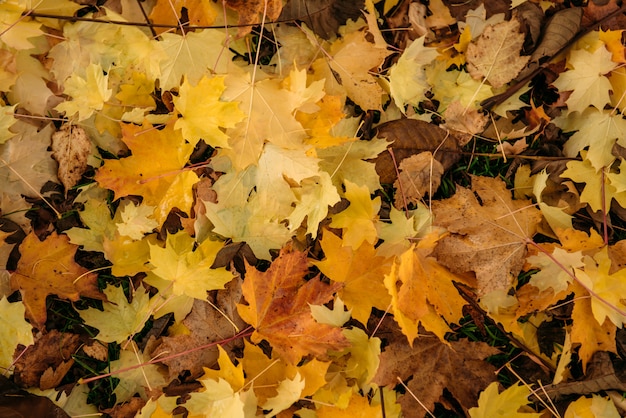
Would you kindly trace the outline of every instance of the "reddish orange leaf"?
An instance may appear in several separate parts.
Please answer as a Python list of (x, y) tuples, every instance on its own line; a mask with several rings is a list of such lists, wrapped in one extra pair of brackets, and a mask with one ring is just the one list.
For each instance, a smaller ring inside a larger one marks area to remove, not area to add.
[(53, 295), (76, 302), (82, 296), (103, 300), (107, 298), (99, 290), (97, 284), (97, 276), (75, 262), (74, 257), (78, 246), (69, 243), (69, 238), (65, 235), (59, 235), (55, 232), (41, 242), (35, 234), (31, 232), (24, 240), (19, 247), (21, 255), (16, 271), (11, 275), (11, 290), (20, 290), (25, 308), (25, 315), (35, 327), (42, 329), (47, 318), (46, 305), (46, 296)]
[(320, 356), (326, 353), (328, 349), (338, 350), (350, 345), (339, 328), (324, 324), (317, 323), (311, 314), (309, 304), (320, 305), (332, 299), (333, 293), (340, 289), (341, 284), (327, 285), (320, 281), (319, 276), (307, 281), (303, 279), (308, 272), (307, 253), (292, 250), (288, 245), (283, 250), (267, 271), (261, 272), (246, 263), (246, 274), (242, 290), (248, 305), (238, 304), (237, 308), (242, 319), (256, 328), (251, 338), (256, 343), (264, 339), (270, 343), (278, 355), (289, 363), (294, 364), (306, 355)]

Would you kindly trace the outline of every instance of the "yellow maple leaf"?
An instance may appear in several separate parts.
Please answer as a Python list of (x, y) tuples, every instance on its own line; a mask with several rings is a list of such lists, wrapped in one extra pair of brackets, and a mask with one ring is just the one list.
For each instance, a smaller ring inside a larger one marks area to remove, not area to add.
[(207, 291), (219, 289), (223, 289), (225, 284), (234, 278), (232, 274), (223, 267), (214, 269), (211, 267), (219, 250), (224, 246), (222, 242), (206, 240), (196, 246), (195, 240), (182, 230), (175, 234), (167, 236), (165, 248), (162, 248), (158, 245), (150, 245), (150, 263), (153, 267), (147, 279), (148, 283), (153, 284), (149, 276), (154, 275), (171, 284), (173, 295), (186, 295), (204, 301), (207, 297)]
[(305, 385), (301, 392), (300, 397), (312, 396), (317, 390), (326, 384), (326, 374), (331, 363), (319, 361), (314, 359), (299, 366), (288, 363), (279, 358), (272, 358), (263, 353), (261, 348), (246, 341), (243, 356), (240, 363), (245, 371), (245, 377), (246, 383), (244, 387), (253, 384), (252, 386), (257, 397), (259, 405), (263, 405), (270, 399), (277, 395), (277, 383), (286, 379), (295, 379), (297, 374), (304, 378)]
[(601, 396), (597, 394), (592, 394), (591, 398), (584, 396), (582, 396), (575, 401), (569, 404), (567, 410), (565, 411), (564, 418), (618, 418), (621, 416), (616, 407), (614, 402), (610, 398)]
[(200, 139), (204, 139), (207, 144), (213, 147), (229, 148), (228, 137), (220, 128), (232, 128), (245, 117), (236, 103), (221, 101), (220, 98), (225, 88), (224, 83), (224, 77), (216, 76), (210, 78), (205, 76), (193, 87), (186, 78), (180, 87), (178, 96), (173, 99), (176, 109), (183, 115), (175, 123), (175, 129), (182, 129), (183, 137), (195, 146)]
[(302, 124), (303, 128), (307, 130), (309, 137), (305, 142), (317, 148), (324, 148), (355, 140), (355, 138), (344, 136), (335, 136), (332, 132), (333, 127), (338, 123), (346, 116), (343, 111), (344, 103), (339, 96), (326, 95), (318, 102), (319, 110), (313, 113), (307, 113), (299, 111), (295, 114), (296, 119)]
[(603, 45), (592, 52), (582, 49), (575, 49), (571, 51), (567, 62), (569, 70), (562, 73), (552, 84), (561, 92), (572, 91), (572, 93), (566, 101), (569, 110), (582, 113), (590, 105), (601, 111), (610, 100), (609, 93), (611, 85), (606, 76), (619, 65), (611, 60), (612, 54)]
[(72, 100), (63, 102), (57, 105), (55, 109), (61, 112), (65, 112), (68, 117), (78, 114), (78, 120), (81, 121), (90, 117), (95, 111), (103, 109), (104, 103), (112, 96), (112, 90), (108, 88), (108, 75), (105, 76), (102, 67), (98, 64), (90, 63), (85, 70), (85, 78), (75, 74), (65, 81), (64, 86), (64, 93), (72, 97)]
[(365, 241), (375, 245), (377, 238), (377, 232), (375, 222), (377, 218), (381, 203), (381, 198), (377, 197), (372, 200), (370, 197), (370, 192), (367, 186), (359, 186), (345, 179), (345, 197), (349, 200), (350, 204), (347, 209), (332, 216), (331, 228), (343, 228), (343, 245), (358, 248)]
[(592, 256), (585, 256), (583, 259), (585, 265), (584, 270), (580, 269), (575, 269), (574, 271), (579, 283), (583, 285), (591, 295), (591, 306), (594, 317), (600, 325), (604, 323), (605, 319), (609, 319), (612, 323), (619, 327), (626, 323), (626, 301), (622, 298), (626, 293), (626, 268), (623, 268), (611, 274), (609, 273), (611, 266), (611, 261), (608, 255), (608, 247), (604, 247)]
[(572, 313), (572, 322), (571, 337), (572, 343), (580, 344), (578, 355), (582, 363), (583, 371), (585, 371), (588, 364), (596, 351), (604, 351), (617, 353), (615, 337), (616, 333), (616, 325), (611, 322), (607, 317), (601, 324), (595, 319), (592, 308), (592, 300), (589, 296), (589, 292), (578, 282), (573, 282), (570, 286), (570, 291), (574, 291), (575, 301)]
[(384, 286), (383, 282), (385, 275), (389, 273), (392, 259), (378, 256), (372, 243), (364, 242), (357, 248), (350, 246), (344, 246), (342, 239), (325, 229), (320, 243), (325, 255), (325, 260), (313, 262), (320, 270), (324, 274), (332, 280), (345, 284), (337, 293), (352, 312), (352, 316), (363, 324), (367, 324), (372, 307), (385, 311), (391, 300)]
[(103, 310), (95, 308), (90, 308), (78, 312), (86, 324), (99, 330), (97, 339), (104, 342), (121, 342), (133, 336), (141, 330), (150, 317), (151, 313), (149, 297), (148, 293), (142, 288), (133, 293), (132, 301), (129, 303), (122, 287), (109, 286), (102, 292), (107, 296), (107, 300), (103, 305)]
[(122, 125), (123, 140), (132, 152), (132, 156), (118, 160), (106, 160), (103, 166), (98, 169), (94, 179), (103, 187), (115, 191), (115, 199), (131, 195), (139, 195), (143, 197), (143, 203), (155, 207), (154, 217), (160, 226), (164, 221), (172, 208), (176, 207), (185, 212), (189, 212), (193, 201), (192, 187), (198, 180), (196, 174), (183, 168), (187, 162), (194, 148), (193, 144), (187, 143), (180, 133), (174, 130), (172, 121), (162, 129), (157, 129), (148, 124), (142, 126)]
[(422, 324), (426, 330), (431, 331), (443, 341), (445, 333), (450, 330), (448, 324), (457, 321), (463, 316), (462, 309), (466, 301), (460, 296), (453, 282), (466, 282), (463, 278), (453, 274), (437, 262), (434, 258), (429, 256), (440, 237), (438, 231), (433, 231), (425, 237), (416, 245), (415, 244), (395, 260), (391, 272), (384, 278), (384, 283), (392, 298), (392, 313), (411, 344), (417, 335), (418, 325)]
[(375, 109), (382, 110), (383, 97), (386, 94), (370, 70), (381, 65), (386, 57), (390, 54), (389, 50), (377, 47), (374, 43), (368, 42), (367, 31), (360, 30), (345, 34), (331, 45), (329, 53), (332, 57), (329, 62), (327, 58), (319, 58), (312, 65), (317, 80), (325, 79), (325, 90), (328, 94), (349, 97), (364, 110)]
[(542, 414), (531, 412), (521, 412), (519, 411), (529, 403), (528, 398), (530, 394), (530, 389), (524, 385), (516, 385), (512, 386), (500, 393), (498, 391), (498, 382), (492, 382), (485, 390), (481, 392), (478, 402), (478, 407), (470, 408), (468, 412), (471, 418), (539, 418)]

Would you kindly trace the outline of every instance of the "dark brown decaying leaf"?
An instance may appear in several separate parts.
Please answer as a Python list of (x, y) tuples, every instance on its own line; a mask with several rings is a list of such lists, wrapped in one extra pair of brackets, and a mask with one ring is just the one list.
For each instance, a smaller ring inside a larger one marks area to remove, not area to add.
[[(444, 172), (459, 160), (460, 156), (457, 139), (444, 130), (430, 123), (412, 119), (401, 119), (385, 123), (377, 127), (376, 137), (384, 138), (391, 143), (388, 148), (394, 152), (396, 164), (400, 163), (403, 159), (425, 151), (430, 151), (441, 164)], [(382, 152), (375, 160), (377, 173), (379, 174), (381, 183), (393, 183), (397, 177), (394, 161), (388, 152)]]
[(530, 36), (530, 44), (525, 46), (525, 51), (534, 49), (542, 34), (542, 30), (545, 16), (543, 11), (537, 4), (529, 2), (525, 2), (515, 8), (515, 12), (521, 23), (524, 32)]
[(466, 54), (468, 72), (475, 80), (484, 78), (495, 88), (501, 87), (514, 79), (527, 64), (529, 57), (519, 56), (524, 42), (524, 35), (519, 32), (520, 24), (518, 20), (514, 18), (509, 21), (505, 21), (492, 26), (487, 26), (479, 38), (468, 46)]
[[(442, 401), (444, 389), (448, 390), (465, 410), (477, 405), (478, 393), (496, 379), (495, 367), (483, 360), (489, 356), (497, 354), (499, 350), (484, 343), (465, 340), (453, 342), (448, 346), (435, 337), (422, 336), (414, 341), (412, 349), (400, 334), (398, 339), (391, 342), (380, 356), (380, 366), (373, 382), (382, 386), (396, 386), (398, 377), (406, 382), (409, 389), (418, 396), (426, 409), (433, 412), (435, 403)], [(398, 397), (405, 418), (422, 418), (426, 413), (408, 393)]]
[(65, 333), (61, 333), (56, 330), (52, 330), (37, 340), (33, 346), (29, 347), (26, 351), (15, 363), (14, 378), (16, 384), (26, 387), (39, 387), (42, 389), (48, 389), (57, 386), (69, 368), (74, 362), (72, 356), (86, 340), (77, 334)]
[(69, 418), (69, 415), (56, 405), (49, 399), (43, 396), (37, 396), (20, 389), (11, 382), (5, 377), (0, 375), (0, 416), (6, 418), (29, 418), (33, 417), (42, 418)]
[(67, 123), (52, 135), (52, 141), (51, 148), (53, 158), (59, 163), (58, 172), (58, 177), (67, 191), (78, 183), (87, 167), (87, 161), (90, 154), (92, 146), (91, 142), (83, 128)]
[(283, 7), (279, 20), (298, 20), (303, 22), (319, 36), (325, 39), (329, 39), (336, 35), (338, 28), (342, 25), (349, 19), (355, 20), (362, 16), (363, 0), (288, 0)]

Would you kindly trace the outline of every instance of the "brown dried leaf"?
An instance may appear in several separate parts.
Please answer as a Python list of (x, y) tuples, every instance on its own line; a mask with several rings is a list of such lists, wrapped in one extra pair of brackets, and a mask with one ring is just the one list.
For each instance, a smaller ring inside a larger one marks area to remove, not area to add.
[(489, 121), (488, 117), (474, 108), (470, 108), (464, 107), (458, 100), (451, 103), (445, 110), (444, 115), (446, 121), (444, 127), (455, 132), (456, 136), (459, 140), (459, 145), (464, 146), (470, 141), (473, 136), (482, 132)]
[[(236, 303), (240, 302), (242, 296), (241, 285), (241, 279), (237, 278), (227, 284), (224, 290), (219, 290), (212, 305), (206, 301), (196, 300), (190, 313), (182, 322), (189, 330), (189, 334), (178, 335), (171, 337), (164, 337), (161, 344), (152, 350), (152, 357), (161, 353), (180, 353), (193, 348), (229, 338), (245, 327), (245, 323), (240, 318), (235, 307)], [(194, 351), (162, 362), (169, 367), (169, 381), (185, 371), (189, 371), (193, 379), (203, 374), (203, 367), (210, 367), (217, 363), (218, 353), (216, 346), (202, 350)], [(226, 351), (231, 351), (237, 347), (242, 347), (241, 341), (236, 341), (222, 346)]]
[(509, 142), (503, 142), (497, 146), (497, 151), (503, 153), (507, 156), (515, 155), (519, 154), (527, 149), (528, 145), (525, 138), (523, 138), (518, 140), (513, 143)]
[(253, 25), (260, 25), (262, 21), (268, 22), (277, 20), (281, 13), (282, 9), (282, 0), (225, 0), (224, 4), (230, 8), (237, 11), (239, 15), (239, 26), (237, 36), (242, 37), (250, 33)]
[[(48, 389), (57, 385), (68, 370), (67, 363), (73, 363), (72, 356), (78, 350), (83, 341), (79, 335), (68, 333), (61, 333), (57, 330), (52, 330), (37, 340), (15, 363), (14, 377), (16, 384), (27, 387), (39, 387), (42, 389)], [(54, 376), (47, 370), (52, 370), (53, 375), (56, 368), (61, 368)], [(65, 363), (67, 367), (61, 367)], [(50, 386), (52, 382), (57, 382)], [(46, 376), (44, 380), (44, 373)]]
[(474, 79), (486, 78), (493, 88), (498, 88), (513, 80), (529, 61), (529, 57), (519, 56), (524, 42), (524, 35), (519, 32), (520, 24), (517, 19), (511, 19), (486, 28), (481, 36), (469, 45), (466, 52), (467, 66), (468, 71)]
[(558, 11), (552, 17), (545, 26), (542, 40), (531, 56), (530, 62), (537, 62), (546, 57), (551, 57), (559, 51), (572, 40), (580, 28), (583, 11), (579, 6)]
[[(384, 138), (388, 141), (394, 141), (387, 147), (393, 151), (397, 163), (408, 157), (425, 151), (429, 151), (434, 154), (435, 159), (441, 163), (444, 172), (460, 159), (460, 148), (456, 138), (437, 126), (426, 122), (412, 119), (401, 119), (385, 123), (377, 127), (376, 137)], [(394, 162), (389, 152), (383, 152), (375, 159), (376, 165), (376, 170), (380, 177), (380, 182), (391, 184), (396, 180), (397, 176)]]
[(87, 344), (82, 347), (84, 354), (94, 359), (101, 361), (106, 361), (108, 357), (108, 345), (96, 340), (92, 340)]
[(432, 206), (436, 225), (447, 228), (451, 234), (439, 240), (433, 254), (439, 262), (457, 274), (475, 272), (478, 284), (477, 293), (480, 296), (498, 289), (508, 289), (522, 268), (526, 251), (525, 239), (534, 236), (537, 224), (542, 220), (540, 211), (527, 200), (512, 200), (510, 191), (502, 180), (495, 178), (472, 176), (472, 190), (457, 186), (457, 193), (450, 198), (440, 201), (434, 201)]
[[(380, 357), (380, 365), (373, 382), (379, 385), (396, 386), (398, 377), (404, 381), (410, 380), (407, 386), (420, 400), (425, 408), (432, 411), (436, 402), (440, 402), (444, 395), (444, 389), (448, 390), (466, 411), (477, 404), (478, 395), (488, 384), (496, 380), (495, 367), (483, 360), (487, 357), (499, 353), (497, 349), (481, 342), (471, 342), (465, 339), (446, 345), (437, 338), (424, 336), (415, 340), (412, 349), (401, 334), (397, 333)], [(424, 411), (408, 393), (399, 397), (404, 416), (408, 418), (424, 416)]]
[(434, 159), (432, 153), (428, 151), (413, 155), (401, 161), (399, 166), (400, 174), (394, 183), (394, 187), (396, 190), (394, 206), (399, 209), (403, 207), (405, 203), (418, 203), (427, 194), (431, 195), (435, 193), (439, 186), (444, 170), (442, 164), (438, 161)]
[(58, 172), (58, 177), (67, 191), (78, 183), (83, 174), (87, 168), (87, 161), (92, 149), (92, 144), (84, 129), (78, 126), (67, 123), (51, 136), (51, 148), (53, 158), (59, 163)]

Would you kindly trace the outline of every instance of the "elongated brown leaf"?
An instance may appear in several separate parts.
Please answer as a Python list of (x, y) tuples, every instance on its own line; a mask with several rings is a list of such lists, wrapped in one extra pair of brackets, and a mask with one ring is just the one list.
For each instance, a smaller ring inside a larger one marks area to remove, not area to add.
[(567, 45), (580, 29), (582, 14), (582, 8), (569, 8), (557, 12), (548, 22), (544, 31), (542, 40), (531, 56), (530, 61), (535, 63), (545, 57), (550, 57), (557, 53), (562, 48)]

